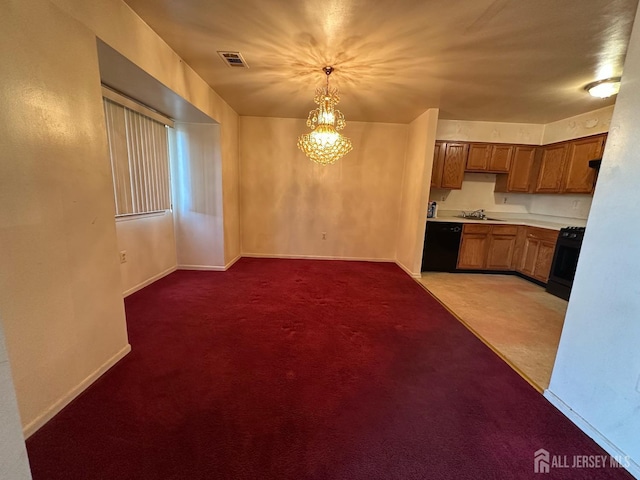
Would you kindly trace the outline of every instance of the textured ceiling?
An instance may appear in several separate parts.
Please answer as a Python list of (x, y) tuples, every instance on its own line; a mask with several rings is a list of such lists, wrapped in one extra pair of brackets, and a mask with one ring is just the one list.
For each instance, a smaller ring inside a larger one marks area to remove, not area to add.
[[(638, 0), (215, 0), (126, 0), (129, 5), (197, 72), (241, 115), (304, 118), (313, 107), (313, 90), (324, 83), (323, 65), (333, 65), (336, 69), (331, 82), (341, 90), (341, 109), (348, 120), (408, 123), (429, 108), (440, 107), (440, 118), (513, 122), (545, 123), (610, 105), (615, 99), (595, 100), (583, 90), (585, 84), (598, 79), (620, 75)], [(217, 54), (218, 50), (241, 51), (250, 69), (229, 68)]]

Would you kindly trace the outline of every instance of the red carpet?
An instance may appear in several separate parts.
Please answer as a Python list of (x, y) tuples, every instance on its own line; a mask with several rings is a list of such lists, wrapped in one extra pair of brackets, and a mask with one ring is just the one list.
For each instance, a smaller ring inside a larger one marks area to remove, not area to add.
[(34, 479), (186, 479), (283, 480), (304, 479), (367, 480), (418, 479), (633, 478), (622, 469), (552, 469), (551, 475), (533, 474), (533, 453), (542, 447), (557, 455), (605, 454), (395, 265), (352, 262), (241, 259), (228, 273), (178, 271), (126, 299), (126, 306), (132, 352), (27, 442)]

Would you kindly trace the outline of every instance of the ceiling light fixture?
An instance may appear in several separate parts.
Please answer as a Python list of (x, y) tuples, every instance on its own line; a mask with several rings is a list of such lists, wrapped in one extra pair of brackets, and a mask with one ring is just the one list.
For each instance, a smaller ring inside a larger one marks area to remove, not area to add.
[(332, 164), (337, 160), (351, 151), (352, 147), (351, 141), (338, 132), (346, 126), (344, 115), (334, 107), (340, 102), (337, 89), (329, 89), (329, 77), (334, 70), (333, 67), (323, 67), (326, 77), (326, 87), (317, 89), (314, 100), (318, 107), (310, 112), (306, 124), (312, 129), (310, 133), (301, 135), (298, 139), (297, 145), (310, 159), (319, 164), (324, 165)]
[(607, 98), (617, 94), (619, 90), (621, 77), (613, 77), (606, 79), (597, 81), (589, 84), (584, 87), (587, 92), (591, 95), (598, 98)]

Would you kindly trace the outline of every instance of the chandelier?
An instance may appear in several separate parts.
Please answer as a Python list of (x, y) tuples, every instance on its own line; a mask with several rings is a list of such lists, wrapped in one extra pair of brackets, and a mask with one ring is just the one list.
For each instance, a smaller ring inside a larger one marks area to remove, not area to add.
[(334, 107), (340, 102), (337, 89), (329, 89), (329, 76), (334, 71), (333, 67), (323, 67), (326, 77), (326, 87), (317, 89), (314, 100), (318, 107), (310, 112), (306, 124), (312, 129), (310, 133), (301, 135), (298, 139), (297, 145), (311, 160), (322, 165), (332, 164), (337, 160), (352, 150), (352, 145), (350, 140), (338, 132), (346, 126), (344, 115)]

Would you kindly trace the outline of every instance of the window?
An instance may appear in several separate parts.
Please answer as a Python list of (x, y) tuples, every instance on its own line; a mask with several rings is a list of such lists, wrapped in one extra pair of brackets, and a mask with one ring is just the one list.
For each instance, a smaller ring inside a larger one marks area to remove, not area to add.
[(171, 208), (169, 170), (168, 137), (167, 128), (171, 122), (157, 113), (111, 91), (103, 88), (104, 106), (116, 205), (116, 216), (140, 214), (163, 211)]

